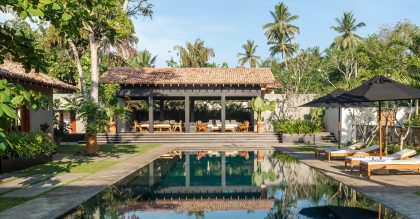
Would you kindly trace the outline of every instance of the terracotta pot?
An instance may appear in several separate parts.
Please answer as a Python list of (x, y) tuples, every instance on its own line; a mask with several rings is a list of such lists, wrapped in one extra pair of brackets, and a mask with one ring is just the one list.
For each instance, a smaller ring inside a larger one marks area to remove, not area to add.
[(113, 133), (113, 134), (117, 133), (117, 123), (115, 122), (111, 122), (109, 125), (109, 133)]
[(93, 154), (98, 152), (97, 142), (97, 138), (96, 134), (87, 134), (86, 139), (86, 145), (85, 152), (88, 154)]
[(263, 121), (259, 121), (258, 123), (257, 121), (257, 133), (264, 133), (265, 125)]

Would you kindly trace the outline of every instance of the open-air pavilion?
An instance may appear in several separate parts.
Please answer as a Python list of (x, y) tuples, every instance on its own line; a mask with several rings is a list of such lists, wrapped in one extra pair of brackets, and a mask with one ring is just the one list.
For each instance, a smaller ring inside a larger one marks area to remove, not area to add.
[[(226, 101), (231, 100), (244, 101), (248, 101), (249, 117), (251, 131), (253, 131), (254, 123), (254, 114), (251, 109), (251, 99), (255, 97), (260, 96), (269, 91), (278, 85), (270, 69), (266, 68), (145, 68), (141, 69), (125, 67), (115, 67), (110, 69), (101, 76), (100, 83), (109, 84), (120, 84), (120, 89), (117, 94), (120, 104), (125, 104), (124, 100), (143, 100), (148, 102), (148, 132), (154, 132), (156, 121), (163, 120), (165, 113), (163, 109), (164, 101), (173, 100), (180, 100), (184, 102), (184, 119), (179, 125), (183, 127), (183, 131), (187, 133), (191, 131), (191, 123), (195, 122), (194, 115), (194, 102), (198, 100), (219, 100), (221, 104), (220, 120), (221, 122), (220, 131), (224, 133), (227, 129), (226, 118)], [(158, 120), (154, 118), (154, 101), (158, 101), (161, 109)], [(126, 121), (120, 121), (118, 131), (125, 133), (130, 124), (126, 124)]]

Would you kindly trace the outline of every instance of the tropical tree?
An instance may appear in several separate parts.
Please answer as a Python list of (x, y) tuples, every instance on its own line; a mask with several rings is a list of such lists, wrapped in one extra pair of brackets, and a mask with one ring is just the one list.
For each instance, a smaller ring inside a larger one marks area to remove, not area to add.
[(137, 52), (137, 54), (129, 60), (129, 65), (132, 67), (142, 68), (147, 67), (155, 67), (155, 63), (157, 58), (156, 54), (154, 57), (147, 49), (145, 49), (142, 51)]
[(355, 48), (357, 44), (361, 42), (363, 38), (360, 36), (354, 33), (355, 32), (360, 28), (366, 26), (365, 22), (361, 22), (357, 23), (356, 19), (354, 18), (354, 14), (351, 12), (345, 12), (344, 11), (342, 19), (336, 18), (335, 19), (335, 20), (338, 24), (338, 26), (332, 26), (331, 29), (332, 29), (339, 33), (340, 35), (335, 38), (332, 47), (344, 50), (347, 49), (351, 49)]
[(258, 46), (253, 43), (255, 42), (251, 40), (247, 40), (247, 43), (242, 46), (243, 50), (244, 48), (244, 53), (238, 53), (237, 55), (239, 59), (238, 62), (242, 68), (248, 61), (250, 67), (253, 68), (255, 68), (260, 65), (260, 56), (257, 56), (255, 55), (256, 49)]
[(215, 56), (214, 50), (211, 48), (209, 48), (204, 45), (204, 41), (197, 39), (194, 43), (188, 42), (186, 43), (185, 47), (178, 45), (173, 48), (178, 52), (178, 56), (180, 57), (180, 67), (195, 67), (197, 68), (202, 67), (206, 67), (210, 58)]
[(264, 25), (263, 25), (262, 29), (266, 30), (265, 34), (268, 40), (268, 44), (273, 46), (270, 49), (272, 57), (273, 56), (281, 52), (283, 59), (287, 60), (296, 50), (297, 46), (292, 44), (291, 40), (295, 38), (295, 35), (300, 33), (299, 27), (296, 26), (291, 23), (300, 17), (296, 15), (292, 15), (289, 11), (285, 3), (281, 3), (277, 5), (276, 4), (274, 12), (270, 11), (273, 21)]

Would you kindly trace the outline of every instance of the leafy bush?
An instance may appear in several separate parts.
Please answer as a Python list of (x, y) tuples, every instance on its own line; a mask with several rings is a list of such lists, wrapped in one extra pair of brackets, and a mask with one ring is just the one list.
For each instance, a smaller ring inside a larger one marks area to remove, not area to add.
[[(400, 151), (400, 145), (398, 144), (388, 144), (387, 149), (387, 153), (390, 154), (395, 153), (399, 151)], [(420, 147), (418, 147), (411, 145), (404, 145), (403, 149), (412, 149), (416, 150), (417, 154), (420, 154)]]
[(20, 158), (32, 158), (38, 155), (43, 155), (50, 156), (54, 148), (54, 145), (46, 135), (42, 133), (37, 134), (31, 133), (13, 132), (15, 133), (8, 133), (7, 135), (8, 143), (5, 150), (3, 152), (2, 157), (9, 159)]
[(277, 133), (296, 134), (312, 134), (319, 133), (321, 130), (321, 123), (316, 121), (306, 120), (277, 120), (273, 122), (273, 124), (274, 128)]

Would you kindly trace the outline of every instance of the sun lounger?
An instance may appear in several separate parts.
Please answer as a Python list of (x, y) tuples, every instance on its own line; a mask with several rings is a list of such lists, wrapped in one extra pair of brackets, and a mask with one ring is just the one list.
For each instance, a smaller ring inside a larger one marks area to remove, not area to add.
[[(351, 169), (352, 172), (353, 170), (354, 165), (359, 165), (361, 161), (367, 161), (371, 160), (380, 159), (380, 157), (378, 156), (352, 156), (350, 157), (346, 157), (345, 160), (345, 169), (347, 169), (347, 165), (349, 165)], [(406, 159), (416, 154), (416, 151), (411, 149), (404, 149), (404, 150), (394, 153), (388, 156), (383, 156), (382, 159), (391, 160), (397, 160)]]
[(371, 172), (373, 170), (380, 169), (384, 169), (405, 170), (415, 170), (419, 172), (420, 174), (420, 155), (404, 160), (398, 160), (380, 159), (365, 161), (361, 161), (359, 166), (360, 170), (360, 176), (363, 176), (363, 170), (366, 170), (367, 174), (367, 177), (370, 178)]
[[(321, 154), (325, 154), (326, 151), (340, 150), (344, 150), (342, 149), (329, 147), (323, 147), (319, 148), (316, 148), (315, 151), (315, 158), (319, 158)], [(351, 145), (347, 148), (345, 150), (358, 150), (363, 148), (367, 146), (368, 145), (364, 142), (359, 142), (352, 145)]]
[(329, 163), (332, 157), (337, 157), (356, 156), (375, 156), (379, 155), (379, 145), (374, 145), (358, 150), (338, 150), (326, 151), (325, 154), (325, 160), (328, 160)]

